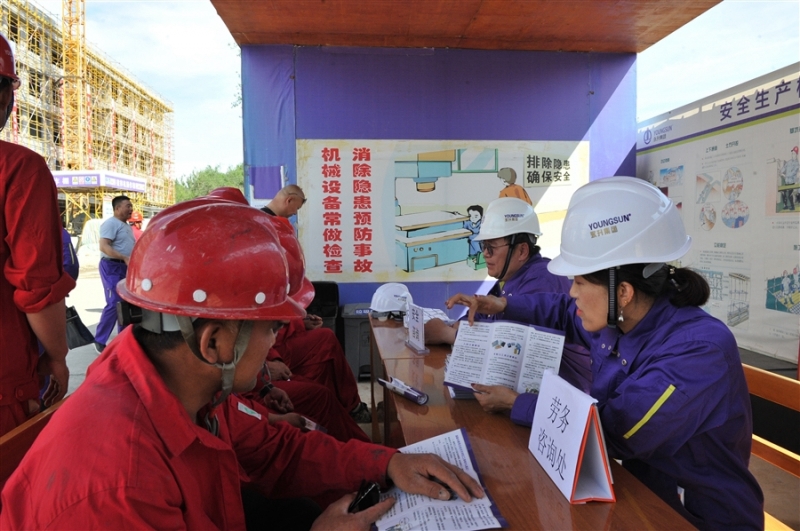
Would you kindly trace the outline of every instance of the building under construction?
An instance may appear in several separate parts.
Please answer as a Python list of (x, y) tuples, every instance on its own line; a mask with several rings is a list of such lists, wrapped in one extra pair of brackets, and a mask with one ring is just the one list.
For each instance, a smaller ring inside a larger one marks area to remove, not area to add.
[(4, 34), (14, 47), (17, 73), (21, 81), (14, 108), (0, 139), (27, 146), (42, 155), (53, 172), (58, 189), (65, 225), (73, 233), (77, 232), (86, 220), (110, 215), (110, 201), (114, 195), (129, 195), (137, 211), (152, 212), (174, 203), (173, 156), (173, 110), (171, 104), (143, 85), (102, 53), (86, 45), (84, 0), (63, 0), (61, 22), (28, 0), (0, 0), (0, 33)]

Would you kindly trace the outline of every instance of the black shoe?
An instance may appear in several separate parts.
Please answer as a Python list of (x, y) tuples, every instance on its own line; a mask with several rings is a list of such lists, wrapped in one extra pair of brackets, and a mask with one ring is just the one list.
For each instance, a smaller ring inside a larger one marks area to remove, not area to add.
[(361, 424), (368, 423), (372, 422), (372, 416), (369, 408), (366, 403), (361, 402), (355, 409), (350, 412), (350, 415), (356, 423)]
[(104, 349), (107, 346), (98, 342), (94, 342), (94, 346), (95, 350), (98, 354), (101, 354)]

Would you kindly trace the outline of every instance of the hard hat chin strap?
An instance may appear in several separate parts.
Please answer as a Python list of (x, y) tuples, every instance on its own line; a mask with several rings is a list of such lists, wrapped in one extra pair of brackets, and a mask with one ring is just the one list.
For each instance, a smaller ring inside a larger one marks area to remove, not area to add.
[(617, 294), (616, 296), (617, 282), (616, 276), (617, 268), (615, 267), (608, 268), (608, 305), (607, 326), (610, 328), (617, 328)]
[(510, 236), (509, 248), (504, 264), (504, 266), (500, 274), (497, 279), (502, 281), (506, 274), (511, 260), (514, 249), (517, 243), (517, 233)]
[[(216, 436), (219, 432), (219, 425), (217, 417), (213, 414), (215, 408), (225, 401), (232, 391), (236, 367), (246, 350), (249, 343), (254, 325), (254, 321), (242, 321), (235, 340), (233, 355), (233, 361), (226, 363), (214, 363), (213, 365), (222, 370), (221, 385), (221, 392), (212, 400), (209, 410), (204, 420), (208, 430)], [(202, 361), (208, 363), (203, 357), (200, 351), (191, 318), (184, 316), (176, 316), (184, 339), (191, 351)]]
[(14, 91), (12, 90), (11, 94), (11, 98), (8, 106), (5, 113), (5, 117), (0, 125), (0, 131), (3, 130), (7, 122), (10, 117), (13, 110), (15, 100), (14, 99)]

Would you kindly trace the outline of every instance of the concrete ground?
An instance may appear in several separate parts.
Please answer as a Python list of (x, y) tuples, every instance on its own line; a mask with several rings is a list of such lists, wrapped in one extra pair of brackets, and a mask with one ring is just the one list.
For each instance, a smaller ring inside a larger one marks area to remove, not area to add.
[[(102, 284), (100, 278), (98, 268), (81, 268), (76, 287), (70, 294), (66, 300), (67, 306), (74, 306), (78, 312), (84, 324), (94, 333), (102, 311), (105, 305), (105, 301)], [(99, 356), (93, 345), (87, 345), (70, 351), (67, 357), (67, 362), (70, 372), (69, 393), (73, 392), (84, 380), (87, 367)]]
[[(800, 507), (797, 502), (800, 498), (800, 479), (757, 459), (753, 459), (751, 470), (758, 480), (764, 491), (767, 511), (794, 529), (800, 529)], [(96, 268), (85, 268), (81, 270), (77, 286), (67, 299), (67, 306), (75, 306), (85, 325), (94, 333), (105, 303), (99, 272)], [(69, 388), (70, 394), (84, 381), (87, 368), (98, 356), (92, 344), (70, 351), (67, 361), (71, 373)], [(777, 372), (785, 372), (787, 376), (792, 377), (792, 373), (796, 374), (796, 366), (748, 351), (742, 351), (742, 360), (747, 363)], [(370, 382), (359, 382), (359, 391), (363, 402), (370, 404)], [(371, 434), (371, 425), (361, 425), (365, 432)]]

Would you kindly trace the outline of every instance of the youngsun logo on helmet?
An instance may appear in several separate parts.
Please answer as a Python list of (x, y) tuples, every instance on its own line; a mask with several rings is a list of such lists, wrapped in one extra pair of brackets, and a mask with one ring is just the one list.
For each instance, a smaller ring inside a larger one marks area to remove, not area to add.
[(509, 214), (504, 214), (504, 220), (506, 223), (509, 222), (515, 222), (520, 220), (525, 214), (521, 213), (507, 213)]
[(624, 215), (611, 217), (601, 220), (593, 222), (588, 224), (589, 230), (595, 230), (606, 227), (610, 227), (622, 223), (629, 222), (631, 218), (631, 213), (629, 213)]

